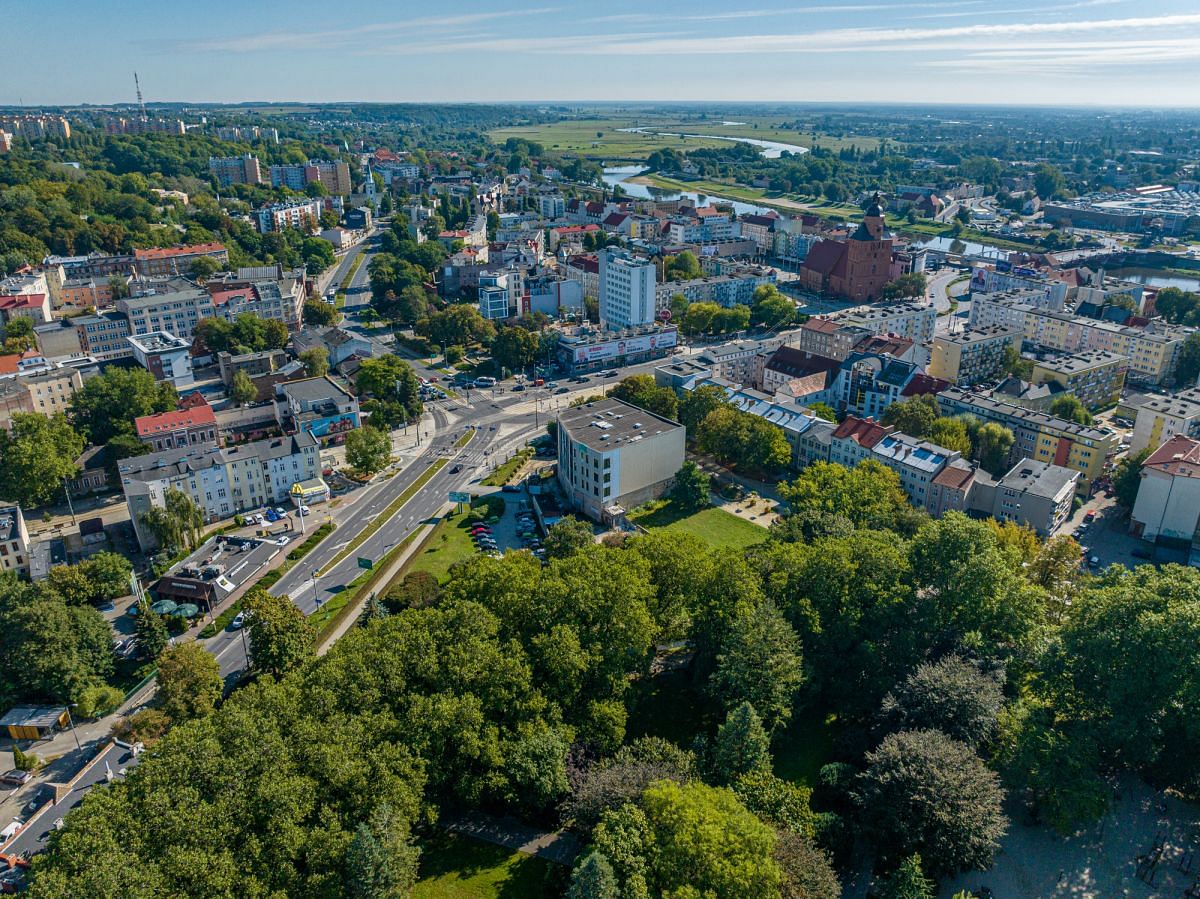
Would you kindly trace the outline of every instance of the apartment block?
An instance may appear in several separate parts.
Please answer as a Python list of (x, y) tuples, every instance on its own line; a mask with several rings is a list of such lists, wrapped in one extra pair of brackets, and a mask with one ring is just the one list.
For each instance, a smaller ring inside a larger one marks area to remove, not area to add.
[(1155, 449), (1177, 434), (1191, 438), (1200, 438), (1200, 387), (1193, 387), (1170, 396), (1150, 395), (1137, 407), (1129, 453), (1135, 454), (1147, 448)]
[(1090, 491), (1095, 480), (1103, 475), (1105, 459), (1116, 450), (1117, 437), (1096, 428), (1077, 424), (1041, 411), (1024, 408), (988, 395), (954, 387), (940, 393), (937, 400), (946, 415), (972, 414), (986, 422), (996, 422), (1012, 430), (1015, 440), (1009, 460), (1031, 459), (1037, 462), (1050, 463), (1080, 472), (1081, 476), (1077, 486), (1078, 491), (1085, 494)]
[(311, 160), (303, 164), (272, 165), (269, 169), (269, 178), (272, 187), (285, 187), (302, 193), (308, 184), (316, 182), (323, 184), (330, 194), (344, 196), (350, 194), (352, 189), (349, 167), (344, 161)]
[(138, 275), (144, 278), (150, 278), (189, 274), (193, 262), (200, 258), (212, 258), (222, 266), (227, 266), (229, 260), (227, 250), (221, 243), (210, 243), (164, 248), (134, 249), (134, 268)]
[[(130, 334), (130, 320), (126, 313), (117, 311), (76, 317), (72, 320), (82, 352), (102, 362), (110, 361), (115, 359), (132, 357), (133, 351), (127, 339)], [(42, 335), (39, 331), (39, 342)]]
[(167, 490), (173, 489), (185, 492), (204, 512), (206, 521), (219, 520), (266, 505), (288, 502), (292, 485), (320, 477), (320, 464), (317, 440), (308, 433), (300, 432), (289, 436), (230, 447), (175, 448), (120, 460), (118, 469), (130, 514), (140, 545), (146, 550), (156, 548), (156, 540), (141, 518), (150, 507), (164, 507)]
[(602, 327), (615, 330), (650, 324), (656, 320), (656, 268), (652, 261), (635, 257), (624, 251), (608, 248), (600, 252), (599, 281), (599, 311)]
[(1068, 354), (1035, 361), (1030, 381), (1036, 385), (1052, 383), (1073, 394), (1089, 409), (1096, 410), (1116, 404), (1120, 399), (1130, 362), (1125, 356), (1105, 350), (1089, 350), (1078, 353)]
[(195, 382), (191, 360), (191, 342), (164, 331), (157, 331), (128, 337), (127, 339), (133, 351), (133, 358), (154, 376), (157, 381), (169, 381), (178, 389), (190, 386)]
[(982, 328), (971, 328), (955, 334), (938, 335), (933, 338), (931, 362), (927, 370), (928, 374), (951, 382), (956, 385), (980, 384), (995, 380), (1003, 374), (1007, 349), (1014, 346), (1019, 350), (1021, 333), (998, 326), (990, 326)]
[(220, 440), (215, 413), (210, 406), (205, 403), (178, 410), (138, 417), (134, 421), (135, 434), (140, 441), (150, 447), (151, 451), (219, 446)]
[(181, 290), (153, 291), (117, 300), (116, 311), (128, 319), (128, 334), (139, 335), (165, 331), (177, 337), (189, 340), (193, 337), (196, 325), (202, 319), (215, 316), (215, 307), (212, 297), (204, 288), (190, 287)]
[(28, 577), (30, 568), (30, 540), (25, 520), (20, 507), (14, 505), (0, 507), (0, 571), (11, 571), (16, 573), (18, 577)]
[(840, 324), (862, 328), (876, 335), (890, 334), (906, 338), (918, 344), (931, 342), (934, 336), (936, 321), (936, 310), (932, 304), (909, 302), (887, 302), (856, 307), (829, 317)]
[(1147, 541), (1172, 543), (1193, 548), (1200, 539), (1200, 441), (1178, 434), (1163, 443), (1143, 463), (1138, 493), (1131, 515), (1131, 533)]
[(289, 228), (299, 229), (311, 234), (317, 230), (324, 205), (320, 199), (296, 200), (272, 204), (257, 210), (252, 214), (260, 234), (283, 231)]
[(243, 155), (234, 157), (209, 157), (209, 169), (221, 187), (227, 187), (234, 184), (250, 184), (255, 185), (263, 183), (263, 178), (259, 159), (252, 154), (248, 153)]

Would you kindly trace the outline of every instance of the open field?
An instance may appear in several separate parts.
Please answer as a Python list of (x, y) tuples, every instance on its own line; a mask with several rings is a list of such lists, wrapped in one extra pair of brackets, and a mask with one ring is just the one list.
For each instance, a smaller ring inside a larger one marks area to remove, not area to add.
[(412, 893), (413, 899), (530, 899), (547, 899), (561, 895), (561, 885), (556, 887), (552, 881), (553, 866), (544, 860), (457, 834), (441, 833), (422, 843), (418, 879)]
[(657, 122), (628, 118), (597, 118), (564, 121), (539, 125), (497, 129), (488, 133), (489, 138), (500, 144), (511, 137), (522, 138), (539, 143), (548, 150), (560, 153), (571, 153), (594, 159), (644, 159), (657, 149), (692, 149), (728, 145), (723, 141), (648, 134), (622, 133), (620, 128), (645, 126), (657, 128)]
[(690, 514), (682, 512), (670, 501), (655, 501), (630, 514), (630, 520), (648, 529), (661, 528), (695, 535), (713, 547), (743, 548), (765, 541), (768, 535), (765, 528), (718, 508), (709, 508)]
[(398, 576), (397, 581), (410, 572), (423, 571), (435, 576), (442, 584), (448, 580), (450, 567), (457, 562), (471, 558), (477, 553), (469, 532), (468, 511), (461, 514), (451, 514), (442, 519), (428, 539), (422, 551), (415, 556)]

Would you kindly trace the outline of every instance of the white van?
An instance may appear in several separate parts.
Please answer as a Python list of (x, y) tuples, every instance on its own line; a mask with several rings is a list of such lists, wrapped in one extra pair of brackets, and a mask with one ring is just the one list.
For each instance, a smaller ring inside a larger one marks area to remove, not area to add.
[(494, 387), (496, 383), (495, 377), (483, 376), (475, 379), (474, 386), (477, 388), (485, 389)]

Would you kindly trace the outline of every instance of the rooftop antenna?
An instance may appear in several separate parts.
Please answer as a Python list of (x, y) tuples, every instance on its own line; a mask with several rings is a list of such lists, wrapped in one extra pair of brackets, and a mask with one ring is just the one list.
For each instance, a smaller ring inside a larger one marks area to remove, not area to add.
[(142, 91), (141, 91), (139, 78), (137, 73), (135, 70), (134, 75), (137, 101), (139, 108), (141, 118), (144, 122), (148, 119), (146, 111)]

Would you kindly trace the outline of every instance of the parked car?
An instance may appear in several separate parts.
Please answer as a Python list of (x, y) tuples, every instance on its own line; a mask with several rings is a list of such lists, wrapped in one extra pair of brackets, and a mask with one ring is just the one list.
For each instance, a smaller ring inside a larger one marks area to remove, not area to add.
[(285, 546), (289, 543), (290, 539), (289, 535), (284, 534), (275, 538), (274, 542), (280, 546)]
[(1096, 510), (1089, 510), (1084, 517), (1085, 522), (1091, 522), (1095, 520), (1096, 514)]
[(304, 505), (300, 505), (298, 508), (299, 516), (307, 516), (310, 512), (309, 506)]
[(0, 775), (0, 783), (18, 786), (21, 786), (29, 782), (33, 776), (31, 772), (17, 769), (13, 769)]
[(1133, 549), (1131, 554), (1134, 558), (1143, 559), (1150, 559), (1154, 556), (1149, 548), (1138, 546)]
[(245, 611), (239, 611), (235, 617), (231, 621), (229, 626), (231, 630), (239, 630), (245, 625)]
[(521, 488), (517, 485), (511, 484), (506, 484), (501, 487), (501, 491), (505, 493), (519, 493)]

